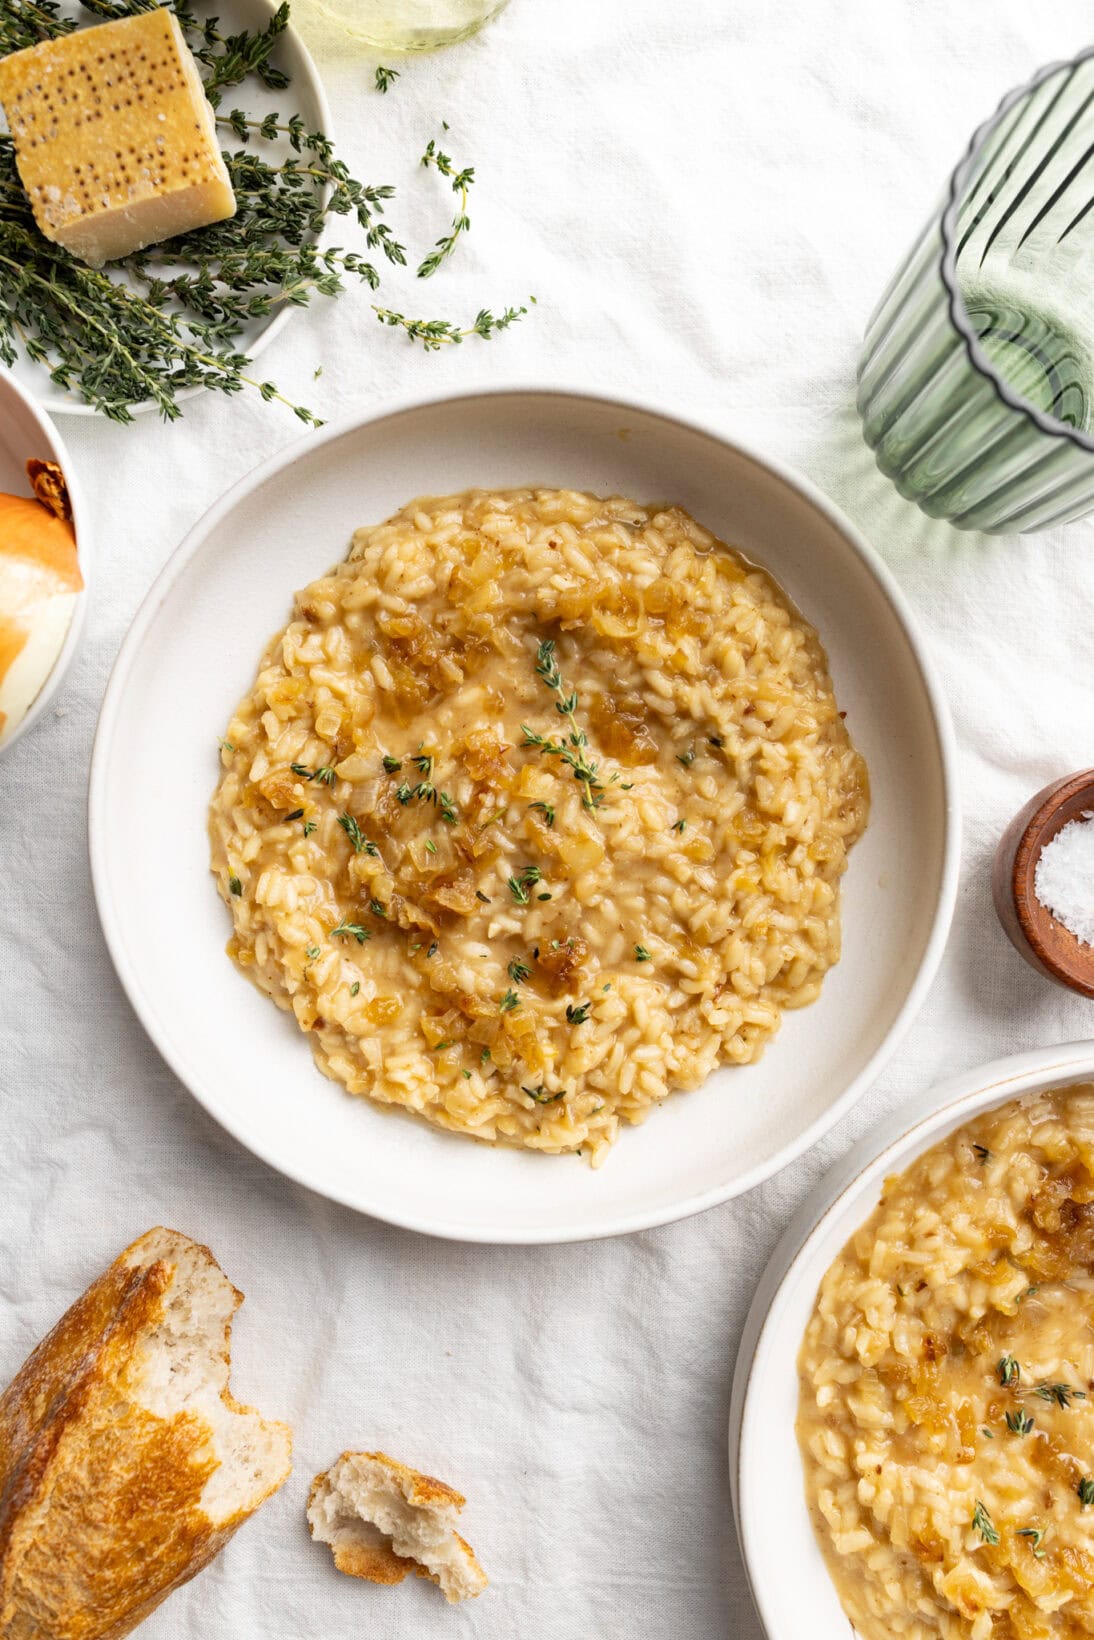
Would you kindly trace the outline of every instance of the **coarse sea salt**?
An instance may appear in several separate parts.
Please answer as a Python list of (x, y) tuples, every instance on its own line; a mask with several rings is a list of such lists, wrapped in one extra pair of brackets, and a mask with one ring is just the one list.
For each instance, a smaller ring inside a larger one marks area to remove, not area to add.
[(1041, 851), (1035, 868), (1034, 891), (1039, 902), (1082, 943), (1094, 946), (1094, 810), (1082, 812), (1081, 817), (1068, 823)]

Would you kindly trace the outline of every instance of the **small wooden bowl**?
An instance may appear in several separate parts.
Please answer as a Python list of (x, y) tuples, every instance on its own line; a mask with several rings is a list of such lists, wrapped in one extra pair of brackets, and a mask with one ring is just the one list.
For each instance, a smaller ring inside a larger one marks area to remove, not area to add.
[(1034, 891), (1034, 874), (1042, 850), (1066, 825), (1094, 809), (1094, 769), (1087, 769), (1046, 786), (1027, 803), (1006, 829), (997, 848), (992, 871), (993, 900), (999, 919), (1012, 944), (1030, 965), (1050, 979), (1085, 996), (1094, 998), (1094, 947), (1082, 943), (1041, 904)]

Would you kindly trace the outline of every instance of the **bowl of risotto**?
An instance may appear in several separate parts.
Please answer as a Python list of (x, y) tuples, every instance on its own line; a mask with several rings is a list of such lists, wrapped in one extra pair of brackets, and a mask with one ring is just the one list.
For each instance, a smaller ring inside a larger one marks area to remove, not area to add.
[(770, 1640), (790, 1640), (807, 1630), (819, 1640), (842, 1640), (850, 1628), (862, 1640), (986, 1640), (1002, 1636), (1051, 1640), (1090, 1633), (1094, 1624), (1094, 1161), (1094, 1042), (1017, 1054), (951, 1080), (932, 1095), (933, 1114), (909, 1126), (907, 1114), (857, 1147), (791, 1224), (762, 1280), (740, 1346), (731, 1413), (731, 1472), (738, 1532), (754, 1597)]
[[(236, 486), (178, 550), (127, 637), (104, 705), (91, 782), (92, 861), (100, 912), (121, 978), (158, 1047), (204, 1104), (259, 1155), (338, 1200), (416, 1228), (477, 1239), (554, 1240), (618, 1232), (694, 1212), (767, 1176), (837, 1118), (877, 1071), (909, 1020), (938, 959), (953, 903), (957, 828), (950, 727), (914, 625), (883, 565), (805, 481), (703, 428), (647, 408), (566, 392), (503, 391), (411, 405), (325, 431)], [(136, 821), (143, 772), (157, 795), (157, 848)], [(123, 783), (135, 824), (117, 820)]]

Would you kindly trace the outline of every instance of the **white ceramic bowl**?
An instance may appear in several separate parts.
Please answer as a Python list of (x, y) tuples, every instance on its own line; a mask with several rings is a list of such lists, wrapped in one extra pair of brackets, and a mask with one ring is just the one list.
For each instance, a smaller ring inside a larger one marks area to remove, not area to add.
[(733, 1383), (730, 1420), (730, 1473), (737, 1532), (753, 1597), (769, 1640), (848, 1640), (849, 1626), (817, 1545), (805, 1502), (802, 1467), (795, 1434), (798, 1397), (797, 1355), (821, 1278), (842, 1247), (876, 1207), (884, 1178), (908, 1167), (917, 1156), (980, 1112), (1022, 1095), (1094, 1079), (1094, 1040), (1031, 1051), (995, 1061), (942, 1083), (922, 1099), (929, 1113), (916, 1120), (906, 1107), (853, 1149), (796, 1212), (761, 1279), (743, 1331)]
[[(331, 113), (318, 71), (298, 31), (290, 25), (280, 37), (273, 60), (291, 76), (288, 90), (270, 91), (251, 76), (243, 87), (226, 93), (219, 112), (241, 107), (248, 116), (259, 119), (274, 111), (301, 113), (307, 127), (334, 136)], [(48, 368), (19, 354), (14, 369), (20, 381), (50, 414), (97, 415), (97, 411), (76, 393), (67, 391), (52, 381)], [(222, 0), (218, 7), (220, 32), (225, 35), (265, 28), (279, 0)], [(287, 301), (275, 307), (270, 315), (250, 322), (238, 341), (238, 349), (254, 359), (263, 352), (301, 309)], [(253, 145), (260, 156), (278, 164), (293, 153), (288, 143), (266, 144)], [(64, 12), (78, 17), (81, 25), (97, 21), (70, 0), (61, 0)], [(148, 399), (129, 406), (134, 415), (160, 410), (154, 400)], [(221, 146), (234, 149), (243, 146), (226, 127), (220, 132)], [(181, 403), (206, 390), (199, 385), (180, 390), (176, 397)], [(106, 272), (116, 278), (124, 278), (108, 267)]]
[[(938, 962), (951, 916), (959, 855), (952, 731), (923, 646), (891, 576), (846, 520), (805, 481), (710, 430), (663, 411), (574, 392), (516, 389), (411, 403), (310, 435), (242, 481), (195, 528), (158, 579), (123, 645), (102, 709), (89, 790), (91, 855), (99, 912), (120, 977), (152, 1038), (194, 1095), (242, 1142), (289, 1175), (334, 1198), (399, 1224), (460, 1239), (555, 1242), (625, 1232), (693, 1213), (746, 1189), (790, 1160), (837, 1119), (878, 1072), (918, 1006)], [(720, 1071), (700, 1090), (670, 1100), (642, 1127), (625, 1131), (604, 1167), (477, 1145), (350, 1097), (318, 1073), (297, 1027), (235, 971), (223, 953), (229, 923), (209, 876), (205, 810), (218, 775), (216, 741), (253, 676), (265, 641), (288, 618), (292, 594), (345, 553), (353, 527), (382, 518), (418, 493), (531, 483), (675, 500), (770, 569), (818, 627), (829, 649), (839, 701), (870, 766), (875, 812), (845, 878), (844, 954), (816, 1005), (790, 1016), (758, 1065)]]
[(25, 463), (32, 458), (54, 461), (62, 468), (72, 506), (79, 561), (85, 588), (77, 595), (72, 616), (61, 650), (43, 685), (20, 723), (0, 746), (0, 756), (9, 751), (40, 716), (54, 696), (78, 647), (89, 593), (93, 556), (89, 514), (72, 460), (55, 428), (26, 388), (7, 369), (0, 367), (0, 493), (29, 494)]

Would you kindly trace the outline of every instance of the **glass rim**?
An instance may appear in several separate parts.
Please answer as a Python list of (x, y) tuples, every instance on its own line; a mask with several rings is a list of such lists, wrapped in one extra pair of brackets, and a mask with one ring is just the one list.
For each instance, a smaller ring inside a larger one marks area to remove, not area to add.
[(1004, 405), (1026, 417), (1040, 432), (1053, 439), (1063, 439), (1087, 453), (1094, 454), (1094, 436), (1071, 427), (1035, 406), (1009, 386), (992, 365), (971, 326), (958, 283), (956, 264), (957, 215), (973, 164), (988, 138), (1017, 104), (1032, 95), (1046, 80), (1063, 71), (1074, 70), (1094, 56), (1094, 46), (1090, 46), (1075, 55), (1046, 65), (1029, 79), (1006, 94), (992, 114), (976, 127), (961, 158), (951, 174), (947, 200), (940, 222), (942, 248), (939, 266), (941, 278), (948, 295), (948, 306), (951, 322), (963, 341), (970, 365), (991, 387)]

